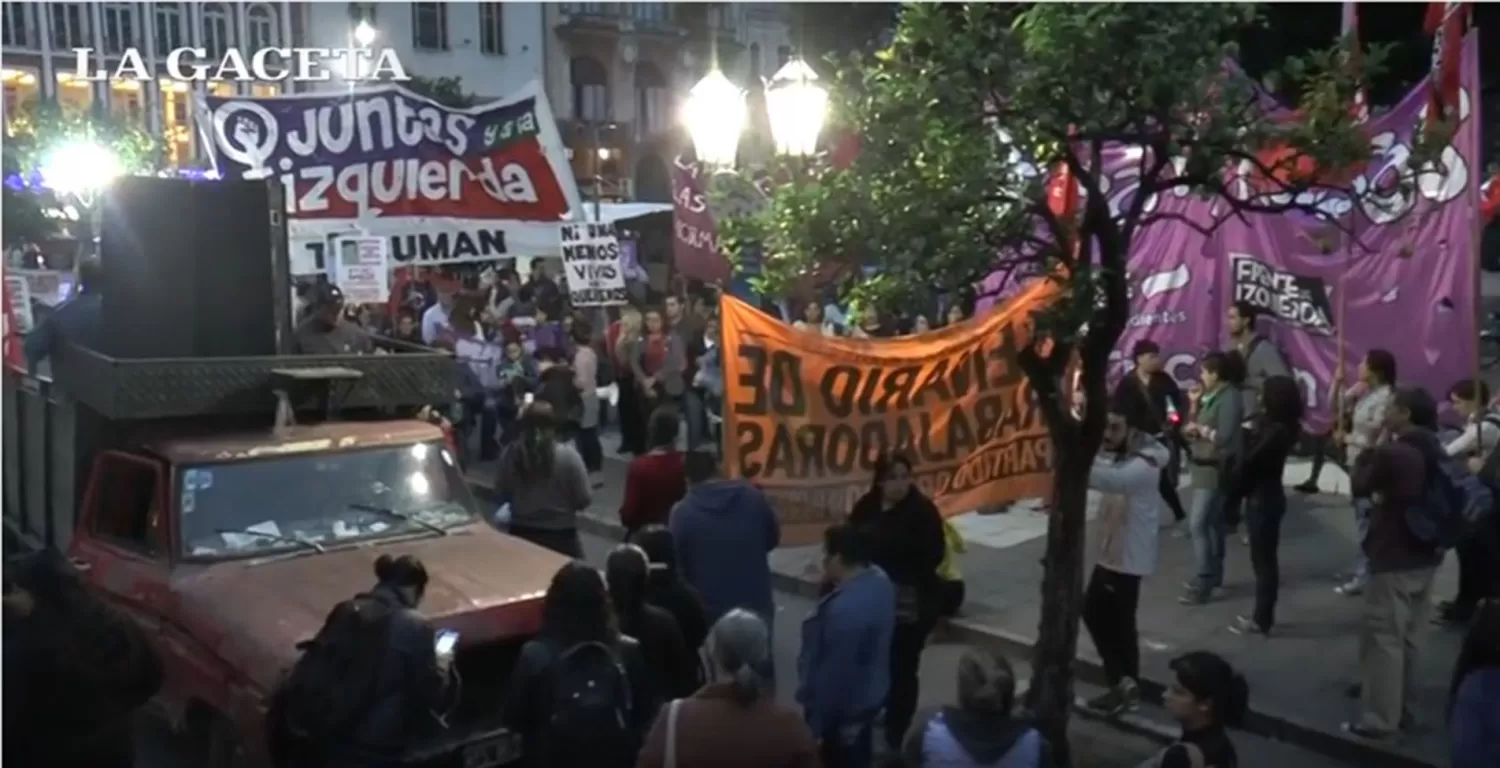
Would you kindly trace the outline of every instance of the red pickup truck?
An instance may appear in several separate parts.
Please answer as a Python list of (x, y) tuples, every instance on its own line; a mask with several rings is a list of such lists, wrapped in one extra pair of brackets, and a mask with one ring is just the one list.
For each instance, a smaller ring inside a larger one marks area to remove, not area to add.
[[(407, 755), (411, 765), (500, 766), (518, 758), (520, 741), (498, 723), (505, 683), (520, 645), (539, 629), (542, 594), (565, 558), (497, 531), (485, 521), (440, 430), (418, 420), (325, 420), (320, 423), (272, 423), (276, 401), (305, 400), (288, 381), (317, 379), (332, 370), (349, 385), (342, 401), (365, 409), (442, 399), (450, 360), (436, 355), (365, 356), (359, 359), (270, 358), (187, 361), (121, 361), (72, 347), (56, 361), (57, 383), (7, 372), (4, 389), (4, 509), (9, 543), (61, 548), (89, 586), (148, 631), (165, 665), (165, 684), (153, 705), (174, 729), (190, 737), (196, 764), (212, 768), (266, 764), (264, 717), (268, 695), (297, 656), (296, 644), (313, 636), (334, 604), (373, 586), (373, 562), (380, 554), (414, 554), (427, 565), (431, 578), (421, 610), (438, 626), (461, 633), (455, 665), (464, 683), (448, 727)], [(157, 395), (133, 396), (139, 382), (150, 382)], [(412, 385), (435, 371), (436, 382)]]

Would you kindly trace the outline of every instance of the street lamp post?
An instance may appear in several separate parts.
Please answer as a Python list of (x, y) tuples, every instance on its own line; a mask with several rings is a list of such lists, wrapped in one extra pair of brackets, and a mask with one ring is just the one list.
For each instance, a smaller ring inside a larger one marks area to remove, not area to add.
[[(818, 76), (802, 58), (796, 57), (787, 62), (765, 85), (767, 109), (776, 150), (780, 154), (798, 158), (808, 158), (815, 154), (819, 135), (826, 120), (828, 93), (818, 82)], [(724, 169), (733, 167), (747, 116), (745, 92), (730, 81), (716, 66), (690, 92), (682, 114), (698, 159), (707, 166)]]

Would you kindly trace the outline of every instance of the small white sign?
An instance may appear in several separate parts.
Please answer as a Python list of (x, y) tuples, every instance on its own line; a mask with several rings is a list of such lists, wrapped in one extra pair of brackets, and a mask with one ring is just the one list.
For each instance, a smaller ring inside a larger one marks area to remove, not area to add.
[(346, 304), (384, 303), (388, 300), (390, 292), (388, 257), (390, 244), (386, 238), (361, 236), (341, 238), (336, 243), (338, 257), (335, 261), (333, 279), (344, 295)]
[(32, 301), (30, 285), (24, 276), (6, 274), (4, 278), (4, 289), (8, 292), (11, 311), (17, 326), (13, 331), (22, 334), (30, 333), (34, 326), (34, 317), (32, 309)]
[(563, 266), (571, 303), (574, 307), (623, 305), (627, 303), (626, 284), (619, 244), (614, 227), (611, 223), (581, 222), (560, 225), (560, 237)]

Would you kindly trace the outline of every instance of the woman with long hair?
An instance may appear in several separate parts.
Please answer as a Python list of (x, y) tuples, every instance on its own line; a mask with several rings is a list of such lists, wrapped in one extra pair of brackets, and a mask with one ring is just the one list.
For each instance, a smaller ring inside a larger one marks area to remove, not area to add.
[(946, 552), (942, 518), (935, 504), (913, 484), (914, 461), (902, 452), (881, 455), (874, 463), (873, 488), (856, 503), (848, 519), (851, 524), (865, 529), (874, 543), (872, 562), (883, 570), (895, 586), (897, 595), (896, 620), (890, 653), (890, 688), (886, 705), (885, 736), (892, 751), (898, 749), (913, 716), (918, 701), (920, 660), (927, 638), (936, 623), (941, 603), (937, 572)]
[(1244, 678), (1224, 659), (1210, 652), (1196, 650), (1170, 661), (1169, 667), (1173, 675), (1173, 682), (1164, 692), (1163, 703), (1166, 710), (1182, 727), (1181, 737), (1158, 756), (1155, 765), (1169, 768), (1173, 766), (1212, 766), (1216, 768), (1238, 768), (1237, 754), (1226, 728), (1239, 725), (1248, 707), (1248, 686)]
[(1262, 382), (1261, 407), (1253, 423), (1245, 456), (1229, 469), (1228, 487), (1231, 496), (1245, 499), (1250, 552), (1256, 585), (1253, 614), (1239, 616), (1230, 628), (1234, 633), (1268, 635), (1273, 627), (1279, 587), (1279, 564), (1278, 555), (1281, 523), (1286, 511), (1286, 500), (1283, 477), (1287, 460), (1299, 440), (1303, 406), (1302, 395), (1295, 381), (1290, 376), (1273, 376)]
[[(554, 576), (543, 602), (542, 626), (537, 636), (523, 645), (506, 690), (504, 722), (523, 737), (523, 765), (533, 768), (580, 765), (617, 768), (634, 765), (642, 737), (656, 715), (657, 700), (638, 641), (621, 633), (605, 582), (596, 569), (576, 559), (564, 565)], [(590, 694), (609, 699), (600, 703), (624, 717), (617, 730), (580, 734), (568, 732), (577, 705), (557, 689), (568, 679), (585, 678), (596, 687)]]
[(579, 454), (570, 446), (557, 440), (552, 408), (544, 402), (534, 402), (522, 412), (518, 437), (501, 455), (494, 491), (497, 497), (511, 508), (509, 532), (514, 535), (571, 557), (582, 557), (582, 551), (577, 528), (577, 514), (588, 508), (592, 500), (587, 470)]
[(1479, 604), (1455, 664), (1447, 708), (1452, 768), (1492, 768), (1500, 763), (1500, 601), (1488, 598)]
[(573, 346), (572, 367), (574, 385), (581, 399), (581, 410), (575, 443), (591, 476), (591, 487), (597, 489), (603, 487), (602, 470), (602, 449), (599, 438), (601, 403), (598, 393), (599, 363), (598, 355), (592, 344), (592, 327), (584, 317), (574, 317), (570, 330)]
[(632, 544), (620, 544), (612, 551), (606, 560), (605, 575), (612, 603), (622, 632), (634, 638), (640, 643), (654, 690), (661, 692), (665, 698), (689, 695), (697, 686), (697, 672), (693, 654), (688, 653), (681, 630), (671, 613), (648, 602), (646, 597), (649, 573), (649, 561), (644, 551)]
[(643, 321), (640, 311), (632, 306), (624, 306), (621, 310), (619, 319), (611, 330), (608, 347), (615, 374), (615, 382), (617, 390), (617, 405), (621, 442), (620, 452), (626, 454), (640, 454), (645, 452), (646, 420), (648, 415), (634, 371), (635, 367), (633, 362), (641, 352)]
[(667, 610), (676, 619), (688, 652), (698, 652), (707, 634), (708, 622), (705, 606), (700, 595), (683, 580), (676, 567), (675, 539), (669, 528), (661, 524), (652, 524), (639, 529), (630, 538), (630, 542), (640, 547), (648, 557), (649, 573), (646, 591), (647, 602)]
[(1012, 768), (1040, 768), (1053, 765), (1048, 743), (1032, 725), (1014, 717), (1015, 674), (1011, 664), (1005, 657), (984, 649), (970, 649), (960, 658), (957, 668), (957, 705), (942, 707), (918, 717), (905, 738), (901, 756), (909, 768), (982, 768), (993, 766)]
[(643, 312), (644, 329), (641, 344), (633, 361), (633, 371), (643, 404), (643, 413), (649, 415), (660, 405), (674, 402), (683, 395), (685, 385), (684, 374), (687, 362), (684, 338), (669, 327), (662, 310), (652, 307)]
[(797, 709), (777, 701), (770, 676), (773, 638), (765, 622), (752, 611), (735, 608), (713, 624), (704, 651), (710, 671), (710, 682), (689, 697), (675, 700), (663, 709), (648, 735), (636, 768), (812, 768), (819, 765), (816, 743)]

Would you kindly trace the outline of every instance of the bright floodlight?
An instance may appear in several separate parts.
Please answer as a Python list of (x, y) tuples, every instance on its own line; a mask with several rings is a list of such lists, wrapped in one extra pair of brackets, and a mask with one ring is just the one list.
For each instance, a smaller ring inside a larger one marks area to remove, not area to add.
[(98, 192), (123, 173), (124, 169), (114, 153), (100, 144), (88, 141), (75, 141), (53, 148), (43, 158), (40, 169), (44, 184), (55, 191), (68, 195), (85, 196)]
[(368, 47), (374, 42), (377, 36), (376, 30), (366, 21), (360, 21), (354, 31), (354, 39), (361, 47)]
[(779, 153), (806, 158), (815, 153), (818, 138), (826, 118), (828, 91), (817, 84), (818, 76), (804, 60), (799, 57), (790, 60), (775, 74), (767, 86), (766, 99), (769, 120), (776, 148)]
[(728, 80), (721, 70), (716, 67), (692, 88), (683, 110), (683, 118), (700, 162), (710, 166), (730, 167), (734, 164), (739, 139), (747, 118), (745, 92)]

